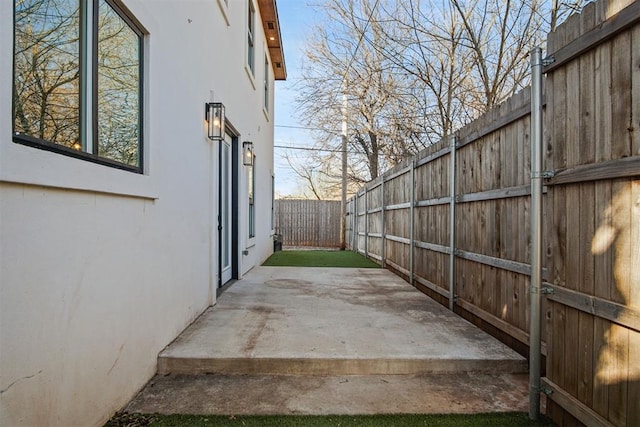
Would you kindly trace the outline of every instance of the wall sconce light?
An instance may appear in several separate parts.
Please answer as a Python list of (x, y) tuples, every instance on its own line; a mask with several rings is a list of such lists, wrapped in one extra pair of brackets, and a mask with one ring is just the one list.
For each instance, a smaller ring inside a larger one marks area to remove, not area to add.
[(223, 104), (219, 102), (205, 103), (205, 119), (207, 126), (208, 139), (222, 141), (225, 135), (225, 108)]
[(249, 141), (244, 141), (243, 144), (243, 165), (248, 166), (253, 166), (254, 152), (253, 142)]

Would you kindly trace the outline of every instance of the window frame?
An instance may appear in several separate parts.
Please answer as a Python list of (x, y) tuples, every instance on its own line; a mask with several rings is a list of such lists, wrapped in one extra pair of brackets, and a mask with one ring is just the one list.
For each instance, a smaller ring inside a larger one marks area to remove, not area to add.
[(225, 22), (227, 26), (230, 26), (230, 23), (228, 15), (229, 13), (229, 7), (228, 0), (217, 0), (217, 1)]
[[(12, 74), (12, 142), (19, 144), (118, 169), (141, 174), (145, 171), (144, 107), (145, 63), (145, 37), (148, 33), (129, 11), (113, 0), (103, 0), (131, 30), (138, 38), (137, 46), (138, 50), (137, 60), (138, 66), (138, 112), (137, 116), (138, 126), (138, 165), (131, 165), (96, 154), (98, 150), (98, 42), (99, 0), (91, 0), (90, 17), (84, 1), (79, 1), (79, 46), (78, 50), (79, 76), (78, 114), (79, 122), (78, 130), (83, 150), (90, 143), (92, 152), (77, 150), (58, 143), (52, 142), (29, 135), (15, 133), (15, 123), (16, 117), (15, 100), (17, 95), (16, 82), (16, 29), (16, 13), (15, 2), (13, 8), (13, 15), (14, 27), (13, 31)], [(88, 35), (91, 43), (89, 47)], [(89, 112), (90, 119), (86, 118)], [(87, 84), (90, 79), (91, 84)]]
[(251, 77), (255, 78), (255, 62), (256, 42), (255, 37), (256, 9), (252, 0), (247, 0), (247, 6), (248, 8), (246, 17), (247, 29), (247, 45), (246, 43), (247, 52), (245, 56), (246, 66)]
[[(266, 52), (264, 58), (265, 56), (264, 67), (265, 67), (264, 72), (264, 92), (263, 90), (264, 100), (263, 107), (268, 117), (270, 110), (269, 105), (270, 107), (270, 74), (269, 69), (270, 67), (269, 58)], [(264, 51), (267, 52), (269, 50), (267, 49)]]

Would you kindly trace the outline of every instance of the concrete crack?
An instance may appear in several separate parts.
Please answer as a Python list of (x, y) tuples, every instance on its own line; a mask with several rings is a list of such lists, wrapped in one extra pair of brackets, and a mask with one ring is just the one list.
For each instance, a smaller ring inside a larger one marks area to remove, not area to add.
[(0, 394), (2, 394), (6, 392), (16, 384), (19, 382), (33, 378), (43, 372), (42, 370), (41, 370), (36, 373), (28, 376), (27, 376), (17, 379), (4, 389), (0, 390)]
[(108, 370), (107, 375), (110, 375), (113, 370), (119, 361), (120, 357), (121, 357), (124, 346), (124, 344), (122, 344), (119, 349), (118, 355), (117, 356), (110, 369)]

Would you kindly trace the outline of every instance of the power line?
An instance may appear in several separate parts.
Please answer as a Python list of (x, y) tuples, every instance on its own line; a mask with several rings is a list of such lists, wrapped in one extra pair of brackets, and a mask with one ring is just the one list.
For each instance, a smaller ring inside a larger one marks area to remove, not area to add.
[(358, 50), (361, 44), (370, 23), (376, 8), (380, 0), (376, 0), (376, 1), (371, 10), (368, 17), (362, 32), (360, 35), (358, 42), (345, 71), (343, 78), (343, 82), (346, 77), (350, 68), (355, 59)]
[[(274, 145), (274, 148), (289, 149), (293, 150), (312, 151), (319, 152), (342, 153), (346, 151), (338, 149), (328, 149), (308, 147), (285, 146), (283, 145)], [(414, 156), (414, 154), (408, 153), (405, 154), (399, 153), (394, 156), (399, 157), (409, 158)], [(346, 153), (349, 154), (362, 155), (364, 156), (365, 154), (361, 152), (347, 150)]]
[(321, 131), (329, 133), (334, 133), (338, 134), (340, 132), (336, 131), (319, 128), (307, 127), (302, 126), (284, 125), (274, 125), (274, 127), (285, 128), (297, 129), (308, 130), (314, 130)]
[[(314, 151), (319, 152), (323, 152), (342, 153), (343, 151), (344, 150), (334, 149), (324, 149), (320, 148), (304, 147), (287, 146), (279, 145), (274, 145), (274, 148), (290, 149), (295, 150)], [(351, 152), (347, 151), (348, 153), (355, 154), (361, 154), (359, 153)]]

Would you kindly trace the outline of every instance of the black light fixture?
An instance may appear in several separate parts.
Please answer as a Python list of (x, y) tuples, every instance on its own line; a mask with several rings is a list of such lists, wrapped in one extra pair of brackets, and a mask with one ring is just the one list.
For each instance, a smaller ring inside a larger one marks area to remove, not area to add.
[(205, 103), (205, 119), (207, 126), (208, 139), (222, 141), (225, 135), (225, 106), (220, 102)]
[(244, 141), (243, 144), (243, 165), (248, 166), (253, 166), (254, 153), (253, 142), (249, 141)]

